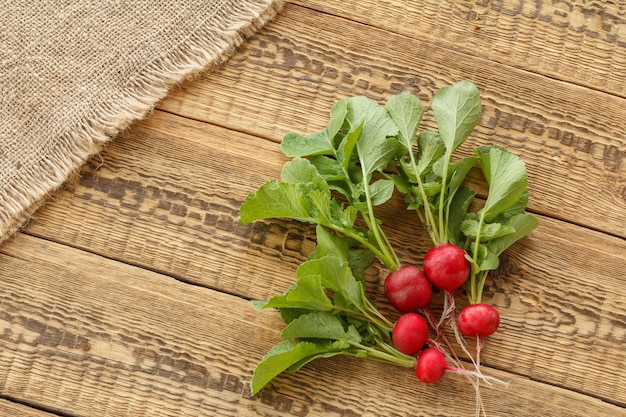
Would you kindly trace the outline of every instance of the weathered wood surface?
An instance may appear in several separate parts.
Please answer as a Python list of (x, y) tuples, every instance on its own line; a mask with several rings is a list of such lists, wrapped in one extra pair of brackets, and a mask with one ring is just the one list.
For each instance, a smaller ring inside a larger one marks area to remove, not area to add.
[(55, 417), (56, 415), (50, 413), (8, 400), (0, 399), (0, 415), (6, 416), (27, 417)]
[(472, 56), (485, 58), (495, 62), (611, 93), (626, 98), (626, 80), (624, 76), (626, 49), (626, 6), (622, 1), (530, 0), (452, 0), (411, 2), (400, 0), (364, 0), (348, 4), (340, 0), (295, 0), (297, 4), (414, 38), (422, 39)]
[[(380, 100), (404, 89), (416, 92), (423, 100), (429, 100), (436, 89), (460, 79), (469, 78), (482, 89), (483, 115), (471, 144), (504, 144), (517, 152), (529, 164), (531, 209), (626, 238), (626, 173), (625, 152), (626, 112), (621, 98), (458, 52), (426, 40), (409, 38), (297, 7), (288, 7), (277, 24), (272, 24), (247, 44), (220, 73), (173, 91), (160, 108), (177, 114), (278, 140), (287, 132), (311, 133), (325, 127), (331, 105), (342, 97), (361, 94)], [(426, 114), (424, 126), (433, 127), (433, 119)], [(620, 76), (626, 73), (626, 63), (621, 67)]]
[[(434, 387), (421, 385), (404, 369), (396, 370), (386, 365), (336, 358), (308, 367), (299, 374), (280, 377), (274, 385), (257, 397), (250, 398), (248, 382), (254, 363), (278, 337), (280, 321), (274, 313), (257, 314), (241, 297), (181, 282), (167, 276), (43, 239), (22, 235), (2, 249), (3, 294), (1, 322), (4, 328), (1, 340), (4, 358), (0, 363), (0, 385), (3, 395), (68, 415), (129, 415), (210, 416), (267, 415), (271, 416), (340, 415), (348, 416), (371, 415), (469, 415), (473, 396), (464, 378), (448, 378)], [(510, 380), (511, 388), (496, 387), (484, 390), (486, 406), (496, 415), (542, 415), (548, 410), (555, 415), (579, 416), (598, 415), (623, 415), (623, 409), (587, 395), (531, 379), (550, 373), (516, 369), (512, 372), (490, 370), (492, 375)], [(532, 352), (517, 352), (516, 358), (530, 357)], [(549, 367), (555, 369), (569, 366), (558, 362)], [(576, 355), (579, 349), (571, 345), (569, 351)]]
[[(174, 91), (146, 121), (138, 122), (89, 163), (38, 214), (26, 232), (0, 247), (0, 415), (59, 416), (400, 416), (473, 416), (473, 391), (463, 378), (449, 377), (436, 386), (420, 385), (408, 370), (343, 357), (314, 362), (295, 375), (281, 376), (257, 397), (250, 397), (248, 384), (256, 362), (279, 338), (281, 323), (273, 312), (256, 313), (246, 300), (270, 297), (293, 283), (295, 268), (314, 246), (313, 228), (293, 222), (273, 221), (241, 226), (236, 217), (243, 198), (265, 181), (276, 178), (285, 159), (277, 144), (286, 131), (312, 132), (324, 126), (330, 105), (338, 98), (362, 93), (381, 100), (406, 87), (428, 100), (437, 88), (464, 77), (478, 83), (485, 112), (470, 144), (502, 143), (526, 160), (530, 178), (531, 207), (542, 220), (538, 230), (508, 251), (484, 296), (503, 311), (502, 330), (491, 338), (483, 355), (487, 373), (510, 381), (510, 388), (496, 386), (482, 390), (487, 410), (494, 416), (626, 416), (626, 350), (626, 300), (622, 288), (626, 273), (626, 180), (624, 164), (626, 104), (619, 82), (626, 71), (626, 54), (618, 41), (626, 26), (615, 22), (615, 41), (610, 58), (600, 53), (607, 44), (602, 38), (576, 37), (576, 30), (524, 12), (508, 14), (515, 2), (421, 2), (388, 1), (305, 1), (287, 6), (280, 17), (247, 42), (223, 67)], [(429, 242), (413, 217), (398, 214), (400, 200), (381, 215), (401, 259), (418, 264)], [(461, 36), (469, 21), (458, 10), (477, 10), (482, 3), (481, 41)], [(370, 292), (382, 308), (387, 308), (380, 289), (386, 271), (376, 265), (368, 276)], [(556, 65), (562, 57), (605, 60), (573, 70)], [(524, 58), (541, 45), (541, 68)], [(510, 55), (498, 35), (509, 34)], [(591, 78), (601, 72), (606, 84)]]

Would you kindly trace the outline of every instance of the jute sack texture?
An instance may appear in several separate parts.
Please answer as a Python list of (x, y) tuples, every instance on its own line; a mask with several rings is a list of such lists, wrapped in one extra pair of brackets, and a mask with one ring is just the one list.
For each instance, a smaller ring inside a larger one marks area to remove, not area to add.
[(223, 62), (236, 47), (275, 16), (284, 2), (278, 0), (0, 0), (0, 242), (4, 241), (26, 224), (36, 209), (110, 139), (134, 120), (144, 117), (157, 101), (164, 97), (173, 85)]

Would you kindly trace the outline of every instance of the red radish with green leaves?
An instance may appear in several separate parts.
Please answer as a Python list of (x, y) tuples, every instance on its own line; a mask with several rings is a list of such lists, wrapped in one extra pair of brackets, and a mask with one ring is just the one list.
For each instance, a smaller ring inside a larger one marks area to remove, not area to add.
[(427, 306), (431, 300), (432, 296), (432, 288), (424, 273), (418, 268), (412, 265), (405, 265), (389, 274), (385, 280), (384, 289), (388, 299), (393, 306), (402, 313), (406, 313), (418, 310)]

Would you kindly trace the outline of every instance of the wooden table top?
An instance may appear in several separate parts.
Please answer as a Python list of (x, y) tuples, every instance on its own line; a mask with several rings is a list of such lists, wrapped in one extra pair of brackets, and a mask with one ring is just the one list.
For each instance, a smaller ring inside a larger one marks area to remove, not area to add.
[[(300, 0), (289, 3), (279, 17), (246, 42), (221, 68), (175, 88), (150, 116), (116, 138), (100, 156), (92, 159), (37, 215), (27, 229), (0, 248), (0, 415), (16, 416), (474, 416), (474, 392), (465, 379), (453, 375), (430, 387), (421, 383), (407, 369), (343, 356), (315, 361), (297, 373), (281, 375), (254, 398), (248, 393), (253, 367), (279, 338), (282, 322), (274, 311), (255, 312), (248, 301), (278, 295), (294, 282), (294, 270), (314, 247), (314, 228), (292, 221), (271, 220), (242, 226), (237, 213), (246, 195), (277, 176), (287, 158), (280, 153), (279, 141), (286, 132), (312, 133), (324, 127), (333, 102), (361, 94), (382, 102), (402, 89), (414, 92), (427, 103), (438, 88), (467, 78), (480, 88), (484, 113), (468, 144), (502, 144), (519, 155), (527, 164), (530, 196), (529, 210), (540, 218), (540, 227), (506, 252), (485, 293), (485, 301), (501, 308), (502, 328), (487, 343), (482, 357), (486, 372), (510, 383), (482, 388), (483, 401), (490, 416), (626, 416), (626, 239), (626, 10), (622, 2), (327, 0)], [(419, 264), (429, 238), (417, 232), (413, 220), (390, 209), (381, 216), (402, 259)], [(368, 279), (378, 304), (384, 304), (381, 287), (386, 271), (375, 264)]]

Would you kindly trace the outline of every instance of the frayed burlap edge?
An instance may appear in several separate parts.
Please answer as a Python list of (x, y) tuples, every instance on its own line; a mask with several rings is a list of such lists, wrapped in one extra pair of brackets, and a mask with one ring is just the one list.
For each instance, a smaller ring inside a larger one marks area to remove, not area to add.
[(205, 28), (192, 34), (189, 40), (173, 51), (152, 61), (111, 100), (94, 108), (90, 117), (71, 126), (58, 140), (56, 144), (40, 163), (25, 176), (15, 179), (0, 195), (5, 203), (5, 211), (0, 212), (0, 245), (29, 224), (34, 213), (46, 203), (54, 193), (92, 157), (100, 152), (107, 143), (134, 121), (145, 117), (159, 100), (163, 99), (174, 85), (223, 63), (246, 38), (250, 37), (276, 16), (285, 4), (285, 0), (275, 0), (259, 14), (242, 7), (236, 21), (228, 23), (236, 32), (226, 33), (210, 28)]

